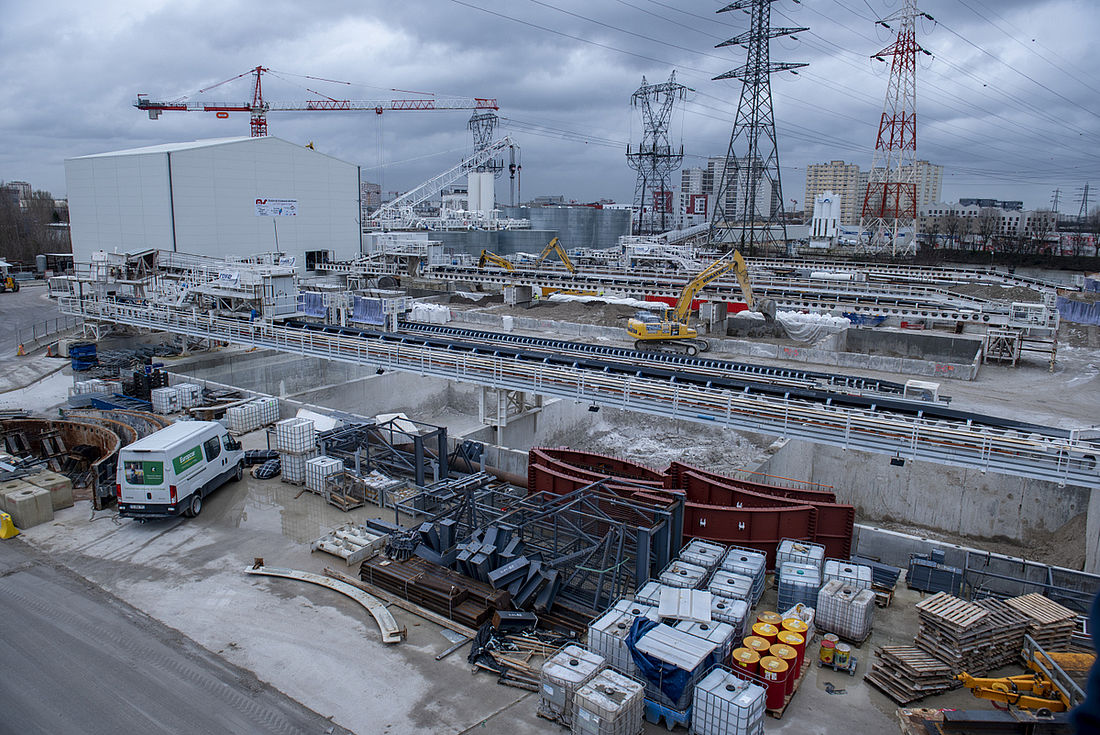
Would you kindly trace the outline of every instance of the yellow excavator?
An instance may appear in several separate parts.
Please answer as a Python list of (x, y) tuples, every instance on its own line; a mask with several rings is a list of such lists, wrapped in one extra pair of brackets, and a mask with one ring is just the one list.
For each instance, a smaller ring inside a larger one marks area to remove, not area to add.
[(20, 289), (20, 284), (10, 275), (8, 270), (9, 264), (4, 261), (0, 261), (0, 293), (7, 291), (18, 292)]
[(535, 266), (539, 265), (552, 253), (556, 253), (558, 257), (567, 270), (572, 274), (576, 274), (576, 268), (567, 254), (560, 242), (558, 237), (554, 237), (544, 248), (536, 260)]
[(488, 250), (483, 249), (479, 258), (478, 264), (478, 268), (483, 268), (488, 264), (493, 264), (509, 272), (513, 272), (516, 268), (509, 260)]
[(1023, 675), (995, 678), (975, 677), (963, 671), (955, 678), (976, 697), (1042, 713), (1065, 712), (1081, 703), (1084, 698), (1084, 688), (1090, 669), (1097, 659), (1094, 653), (1047, 652), (1029, 636), (1025, 636), (1023, 654), (1027, 667), (1032, 673)]
[(659, 351), (693, 355), (709, 350), (709, 341), (698, 337), (697, 331), (688, 324), (694, 298), (704, 287), (733, 269), (749, 310), (762, 312), (769, 322), (775, 315), (774, 302), (769, 300), (758, 302), (754, 297), (744, 259), (738, 251), (730, 251), (708, 266), (683, 287), (674, 307), (666, 307), (661, 317), (650, 311), (640, 311), (628, 321), (627, 331), (635, 340), (635, 349), (641, 351)]

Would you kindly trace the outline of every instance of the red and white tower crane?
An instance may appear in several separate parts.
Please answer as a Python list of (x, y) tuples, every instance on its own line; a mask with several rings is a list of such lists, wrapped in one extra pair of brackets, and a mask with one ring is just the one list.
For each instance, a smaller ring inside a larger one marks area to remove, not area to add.
[[(267, 112), (272, 111), (372, 111), (380, 115), (387, 111), (461, 110), (499, 110), (496, 99), (484, 98), (423, 96), (414, 98), (361, 100), (337, 99), (312, 90), (307, 90), (319, 98), (302, 101), (279, 102), (264, 99), (262, 91), (262, 77), (264, 73), (279, 74), (265, 67), (259, 66), (198, 92), (203, 93), (249, 75), (254, 75), (252, 101), (224, 102), (191, 101), (186, 98), (170, 101), (153, 101), (145, 94), (138, 94), (134, 107), (148, 112), (150, 119), (157, 119), (164, 111), (194, 111), (213, 112), (220, 118), (227, 118), (231, 112), (249, 112), (252, 137), (267, 136)], [(344, 84), (350, 83), (312, 77), (305, 78)]]
[(891, 21), (899, 24), (896, 41), (870, 58), (881, 61), (892, 56), (889, 82), (880, 121), (867, 187), (863, 197), (860, 226), (860, 239), (867, 237), (866, 246), (869, 251), (890, 250), (893, 255), (898, 255), (899, 234), (908, 229), (912, 232), (910, 241), (903, 244), (903, 250), (915, 249), (917, 207), (916, 158), (917, 125), (916, 110), (916, 60), (918, 52), (929, 53), (918, 45), (915, 33), (916, 17), (921, 16), (932, 18), (916, 8), (916, 0), (904, 0), (903, 6), (897, 13), (876, 22), (889, 30)]

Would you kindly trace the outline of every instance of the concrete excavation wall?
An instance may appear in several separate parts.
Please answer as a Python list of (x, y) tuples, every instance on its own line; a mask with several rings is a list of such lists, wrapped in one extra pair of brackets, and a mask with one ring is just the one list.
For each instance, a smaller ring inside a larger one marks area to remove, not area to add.
[[(1075, 516), (1090, 509), (1090, 490), (1078, 487), (1059, 487), (1054, 483), (906, 459), (904, 467), (891, 466), (888, 456), (801, 441), (782, 440), (773, 456), (756, 469), (764, 473), (831, 485), (835, 488), (838, 501), (855, 505), (860, 522), (893, 522), (916, 525), (977, 539), (1004, 540), (1025, 544), (1059, 528)], [(1094, 546), (1097, 533), (1090, 533)], [(1100, 503), (1092, 504), (1100, 514)]]

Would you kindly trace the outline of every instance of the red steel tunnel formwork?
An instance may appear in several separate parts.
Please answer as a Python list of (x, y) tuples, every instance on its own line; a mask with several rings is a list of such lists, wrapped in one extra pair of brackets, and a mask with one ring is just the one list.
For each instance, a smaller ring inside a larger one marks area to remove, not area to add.
[(778, 542), (785, 537), (824, 544), (827, 556), (844, 559), (850, 555), (854, 520), (854, 506), (835, 503), (835, 494), (829, 490), (813, 488), (793, 488), (732, 478), (676, 462), (663, 472), (615, 457), (566, 449), (536, 448), (529, 452), (528, 481), (529, 492), (567, 493), (600, 480), (610, 480), (608, 491), (639, 500), (657, 501), (671, 494), (684, 496), (684, 538), (698, 538), (757, 549), (768, 554), (769, 569), (773, 567)]

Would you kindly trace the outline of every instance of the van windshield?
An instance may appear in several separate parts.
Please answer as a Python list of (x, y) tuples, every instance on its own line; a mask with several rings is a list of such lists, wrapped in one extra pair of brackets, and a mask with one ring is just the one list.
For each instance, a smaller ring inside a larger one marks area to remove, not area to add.
[(124, 461), (124, 474), (126, 482), (131, 485), (162, 485), (164, 480), (163, 471), (163, 463), (159, 461)]

